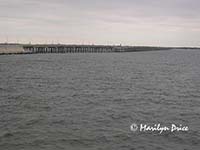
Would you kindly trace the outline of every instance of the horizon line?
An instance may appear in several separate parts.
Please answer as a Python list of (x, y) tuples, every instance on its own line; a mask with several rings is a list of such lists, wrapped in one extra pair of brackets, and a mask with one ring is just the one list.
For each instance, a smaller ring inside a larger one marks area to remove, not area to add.
[(135, 45), (119, 44), (93, 44), (95, 43), (91, 44), (84, 44), (84, 43), (82, 44), (78, 43), (80, 44), (76, 43), (77, 44), (73, 43), (68, 44), (70, 43), (33, 43), (31, 42), (27, 43), (23, 42), (25, 43), (13, 42), (0, 42), (0, 45), (6, 45), (4, 44), (10, 45), (8, 44), (12, 45), (16, 44), (17, 45), (78, 45), (93, 46), (91, 45), (98, 46), (118, 46), (127, 47), (125, 46), (130, 47), (159, 47), (174, 48), (200, 48), (200, 46), (167, 46), (151, 45)]

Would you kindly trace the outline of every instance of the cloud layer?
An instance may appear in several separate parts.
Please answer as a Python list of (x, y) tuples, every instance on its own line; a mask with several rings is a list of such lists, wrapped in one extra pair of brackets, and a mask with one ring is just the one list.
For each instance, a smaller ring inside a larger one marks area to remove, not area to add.
[(4, 42), (7, 37), (10, 42), (27, 42), (31, 41), (35, 43), (66, 43), (89, 44), (114, 44), (135, 45), (149, 45), (172, 46), (200, 46), (200, 1), (198, 0), (14, 0), (10, 1), (6, 0), (0, 0), (0, 27), (2, 32), (0, 34), (0, 42)]

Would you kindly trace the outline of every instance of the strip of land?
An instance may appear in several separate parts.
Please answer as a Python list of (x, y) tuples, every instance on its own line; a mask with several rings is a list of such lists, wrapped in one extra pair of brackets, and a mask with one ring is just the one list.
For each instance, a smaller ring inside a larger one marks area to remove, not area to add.
[(1, 43), (0, 46), (0, 55), (15, 54), (26, 54), (45, 53), (102, 53), (121, 52), (132, 52), (151, 51), (165, 50), (178, 49), (198, 49), (200, 48), (194, 47), (162, 47), (142, 46), (125, 46), (117, 45), (119, 46), (113, 45), (76, 45), (56, 44), (25, 44), (7, 43)]

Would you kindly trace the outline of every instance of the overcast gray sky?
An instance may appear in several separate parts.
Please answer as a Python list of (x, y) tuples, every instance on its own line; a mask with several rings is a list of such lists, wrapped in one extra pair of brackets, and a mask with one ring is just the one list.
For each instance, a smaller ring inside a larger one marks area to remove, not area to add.
[(60, 43), (93, 44), (112, 44), (135, 45), (147, 45), (170, 46), (200, 46), (200, 0), (0, 0), (0, 42), (5, 42), (7, 38), (9, 42), (20, 42), (26, 43), (30, 41), (33, 43)]

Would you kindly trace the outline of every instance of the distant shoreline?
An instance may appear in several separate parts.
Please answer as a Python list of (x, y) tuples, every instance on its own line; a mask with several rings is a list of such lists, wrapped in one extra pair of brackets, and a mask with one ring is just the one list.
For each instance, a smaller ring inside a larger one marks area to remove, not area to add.
[(0, 43), (0, 55), (7, 55), (26, 54), (46, 53), (113, 53), (132, 52), (152, 51), (170, 50), (173, 49), (200, 49), (199, 47), (167, 47), (147, 46), (131, 46), (111, 45), (84, 45), (56, 44), (28, 44), (8, 43)]

